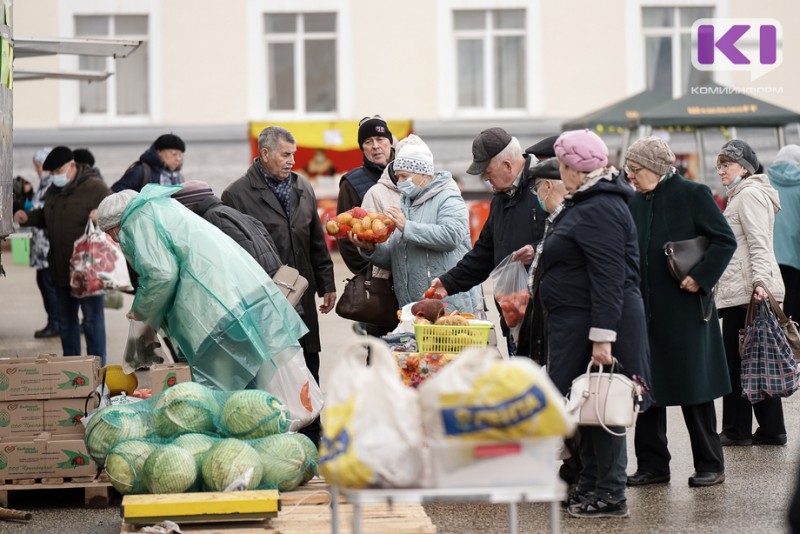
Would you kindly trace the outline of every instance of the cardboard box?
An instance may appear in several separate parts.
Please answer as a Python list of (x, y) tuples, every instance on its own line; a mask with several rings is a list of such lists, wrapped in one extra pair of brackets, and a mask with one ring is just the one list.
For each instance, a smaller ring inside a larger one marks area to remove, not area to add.
[(0, 358), (0, 401), (31, 399), (70, 398), (85, 398), (96, 388), (100, 371), (100, 358), (91, 356), (62, 357), (53, 355), (41, 355), (34, 358)]
[(150, 369), (152, 395), (156, 395), (178, 383), (187, 382), (192, 382), (190, 365), (182, 363), (177, 363), (173, 364), (155, 364)]
[(97, 465), (89, 455), (82, 436), (52, 436), (48, 433), (43, 433), (38, 436), (29, 438), (0, 438), (0, 480), (52, 477), (70, 477), (93, 476), (97, 473)]
[(84, 435), (84, 426), (81, 422), (86, 410), (92, 411), (97, 408), (98, 404), (97, 396), (91, 396), (88, 400), (83, 398), (69, 399), (29, 400), (8, 401), (0, 402), (0, 438), (7, 437), (33, 436), (46, 432), (56, 435)]
[(499, 486), (554, 486), (559, 482), (558, 471), (560, 463), (558, 458), (562, 440), (555, 438), (538, 438), (510, 442), (458, 440), (431, 440), (427, 451), (433, 488), (451, 488)]

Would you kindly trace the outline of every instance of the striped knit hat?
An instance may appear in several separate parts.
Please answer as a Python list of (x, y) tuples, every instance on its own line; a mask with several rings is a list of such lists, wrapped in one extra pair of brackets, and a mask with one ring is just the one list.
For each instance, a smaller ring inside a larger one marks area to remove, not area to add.
[(188, 208), (192, 208), (204, 199), (213, 195), (213, 192), (209, 185), (205, 182), (196, 180), (189, 180), (183, 184), (183, 187), (172, 195), (173, 198)]

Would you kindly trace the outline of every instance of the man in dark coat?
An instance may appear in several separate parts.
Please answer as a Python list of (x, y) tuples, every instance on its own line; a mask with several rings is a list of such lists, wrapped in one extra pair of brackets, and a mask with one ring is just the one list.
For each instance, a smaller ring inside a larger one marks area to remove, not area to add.
[[(533, 258), (534, 245), (541, 239), (547, 214), (539, 204), (531, 189), (534, 180), (529, 174), (529, 168), (537, 159), (523, 153), (518, 140), (501, 128), (495, 127), (484, 131), (474, 139), (472, 147), (473, 161), (466, 173), (481, 176), (491, 184), (494, 192), (487, 221), (472, 249), (451, 270), (431, 282), (438, 294), (445, 296), (465, 291), (484, 282), (496, 266), (510, 254), (525, 265), (530, 265)], [(512, 336), (501, 315), (501, 328), (508, 341), (509, 354), (516, 353)]]
[(235, 241), (250, 254), (272, 278), (282, 264), (273, 240), (262, 223), (253, 217), (223, 204), (221, 200), (213, 194), (212, 190), (206, 182), (191, 180), (186, 182), (182, 188), (174, 193), (172, 197), (195, 213), (221, 230)]
[(101, 357), (104, 365), (106, 356), (106, 339), (104, 317), (104, 295), (78, 299), (71, 295), (70, 278), (70, 262), (75, 241), (83, 235), (89, 219), (95, 220), (97, 205), (112, 192), (90, 167), (75, 162), (73, 152), (67, 146), (59, 146), (50, 151), (43, 164), (43, 170), (51, 172), (52, 184), (45, 194), (43, 207), (29, 212), (19, 211), (14, 216), (17, 223), (47, 229), (50, 243), (48, 261), (56, 291), (59, 322), (59, 331), (64, 356), (81, 355), (80, 324), (78, 316), (79, 306), (83, 311), (85, 320), (84, 329), (88, 354)]
[[(626, 171), (637, 190), (629, 206), (637, 227), (641, 261), (641, 286), (645, 307), (651, 357), (652, 383), (655, 405), (638, 417), (634, 442), (637, 459), (637, 471), (626, 481), (629, 486), (663, 483), (670, 480), (670, 454), (667, 447), (667, 406), (681, 406), (691, 443), (695, 473), (689, 480), (690, 486), (710, 486), (724, 481), (724, 456), (718, 433), (714, 400), (730, 392), (731, 387), (722, 336), (712, 295), (712, 290), (728, 264), (736, 248), (736, 239), (707, 186), (686, 180), (673, 167), (675, 156), (663, 140), (656, 137), (645, 137), (633, 143), (626, 153)], [(678, 281), (670, 274), (664, 250), (665, 243), (695, 238), (699, 236), (708, 238), (708, 246), (702, 259), (684, 280)]]
[(180, 172), (186, 147), (182, 139), (176, 135), (170, 133), (159, 136), (147, 150), (129, 167), (121, 178), (110, 187), (113, 192), (129, 189), (139, 192), (146, 184), (151, 183), (166, 185), (178, 185), (184, 182)]
[[(361, 166), (350, 171), (342, 177), (339, 184), (340, 188), (337, 203), (337, 213), (341, 213), (360, 206), (367, 191), (378, 182), (385, 168), (394, 159), (393, 138), (386, 122), (378, 115), (371, 117), (366, 117), (360, 121), (358, 131), (358, 141), (359, 147), (363, 154), (363, 162)], [(338, 247), (345, 263), (354, 275), (363, 272), (370, 263), (362, 257), (358, 250), (347, 238), (337, 240)]]
[[(316, 199), (312, 186), (306, 179), (291, 171), (296, 150), (296, 141), (290, 132), (283, 128), (274, 126), (263, 129), (258, 138), (259, 155), (245, 174), (226, 188), (221, 197), (223, 203), (257, 219), (262, 222), (274, 241), (282, 262), (298, 270), (309, 281), (309, 286), (302, 299), (303, 319), (310, 332), (301, 339), (307, 366), (315, 379), (319, 382), (319, 353), (321, 349), (315, 294), (323, 298), (323, 303), (319, 307), (319, 312), (328, 313), (334, 308), (336, 298), (333, 264), (325, 242), (322, 225), (318, 216)], [(308, 432), (319, 431), (318, 421), (303, 430)], [(309, 436), (316, 441), (319, 435)]]

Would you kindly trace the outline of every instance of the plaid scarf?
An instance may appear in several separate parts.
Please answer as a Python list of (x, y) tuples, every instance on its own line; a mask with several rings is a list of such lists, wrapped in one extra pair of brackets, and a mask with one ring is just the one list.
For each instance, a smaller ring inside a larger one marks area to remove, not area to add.
[(290, 218), (291, 210), (291, 196), (292, 190), (290, 177), (284, 180), (279, 181), (274, 178), (265, 170), (261, 164), (260, 159), (256, 158), (255, 161), (256, 167), (264, 178), (269, 188), (275, 195), (283, 208), (287, 218)]

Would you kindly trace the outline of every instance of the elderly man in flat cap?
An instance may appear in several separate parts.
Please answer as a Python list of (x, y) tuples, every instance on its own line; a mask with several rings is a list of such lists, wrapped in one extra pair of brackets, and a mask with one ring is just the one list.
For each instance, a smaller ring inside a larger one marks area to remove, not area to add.
[(88, 354), (101, 357), (104, 365), (106, 356), (106, 339), (104, 317), (104, 299), (103, 295), (78, 299), (71, 295), (69, 262), (72, 255), (74, 242), (84, 233), (88, 220), (95, 219), (96, 209), (102, 200), (110, 194), (110, 190), (92, 168), (75, 162), (72, 150), (65, 146), (59, 146), (52, 149), (43, 162), (43, 170), (50, 172), (52, 182), (45, 195), (43, 207), (26, 212), (21, 210), (14, 214), (15, 219), (20, 225), (47, 229), (50, 242), (50, 247), (47, 258), (56, 290), (59, 321), (59, 331), (64, 356), (81, 355), (80, 325), (78, 314), (79, 306), (84, 312), (84, 330)]
[[(482, 132), (474, 139), (472, 147), (473, 161), (466, 173), (480, 176), (491, 184), (494, 193), (488, 218), (472, 250), (467, 253), (456, 266), (432, 282), (432, 286), (440, 296), (445, 296), (465, 291), (484, 282), (493, 270), (505, 257), (512, 255), (512, 259), (520, 261), (526, 266), (531, 264), (535, 245), (541, 238), (547, 213), (539, 204), (531, 188), (534, 181), (528, 170), (537, 161), (535, 156), (524, 153), (517, 139), (501, 128), (493, 127)], [(511, 333), (501, 316), (501, 328), (507, 339), (510, 354), (517, 353), (515, 342)], [(527, 355), (527, 347), (521, 353)]]

